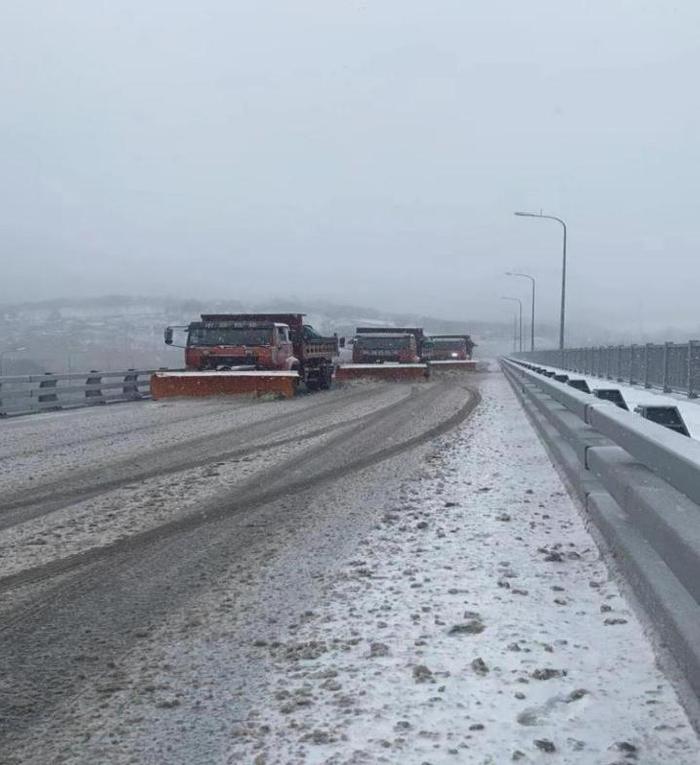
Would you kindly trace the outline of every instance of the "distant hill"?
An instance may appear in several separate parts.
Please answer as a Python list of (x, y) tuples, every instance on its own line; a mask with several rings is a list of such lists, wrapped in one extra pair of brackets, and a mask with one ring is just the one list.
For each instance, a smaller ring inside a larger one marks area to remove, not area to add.
[(512, 326), (504, 323), (441, 318), (408, 313), (396, 313), (355, 305), (287, 298), (248, 304), (235, 300), (203, 300), (141, 296), (106, 295), (101, 297), (31, 301), (0, 305), (0, 351), (21, 347), (27, 350), (4, 353), (2, 370), (6, 375), (45, 371), (58, 372), (117, 369), (133, 367), (181, 366), (182, 349), (166, 347), (163, 342), (163, 328), (168, 325), (186, 325), (203, 312), (242, 312), (253, 311), (306, 312), (309, 323), (324, 333), (351, 336), (357, 326), (368, 323), (390, 326), (423, 326), (428, 333), (470, 333), (479, 345), (477, 353), (483, 358), (511, 350)]

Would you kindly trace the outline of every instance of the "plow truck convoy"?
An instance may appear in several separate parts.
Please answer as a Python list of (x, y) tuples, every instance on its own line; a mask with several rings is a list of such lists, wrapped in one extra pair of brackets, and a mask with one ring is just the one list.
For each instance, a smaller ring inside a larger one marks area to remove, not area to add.
[(394, 381), (428, 379), (434, 371), (446, 371), (451, 370), (476, 371), (476, 363), (470, 359), (475, 344), (469, 335), (443, 335), (427, 336), (422, 328), (410, 327), (358, 327), (353, 341), (352, 364), (344, 363), (337, 368), (336, 379), (345, 380), (364, 378), (382, 379)]
[(172, 346), (175, 331), (185, 331), (186, 337), (185, 349), (185, 371), (157, 372), (150, 383), (154, 398), (243, 394), (263, 395), (269, 393), (289, 397), (294, 395), (301, 381), (309, 391), (331, 388), (334, 370), (333, 359), (338, 353), (338, 336), (324, 337), (304, 322), (304, 314), (257, 313), (253, 314), (202, 314), (201, 319), (188, 325), (166, 327), (164, 341)]

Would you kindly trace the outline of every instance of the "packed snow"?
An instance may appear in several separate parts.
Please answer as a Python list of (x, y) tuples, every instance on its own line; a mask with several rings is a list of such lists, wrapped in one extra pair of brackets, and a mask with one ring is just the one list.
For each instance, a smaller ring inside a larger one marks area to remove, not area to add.
[(504, 381), (489, 383), (484, 405), (456, 436), (444, 440), (430, 460), (430, 477), (406, 485), (391, 507), (386, 507), (370, 537), (331, 579), (322, 602), (301, 617), (293, 633), (281, 633), (258, 649), (271, 659), (268, 695), (260, 699), (257, 712), (233, 730), (238, 742), (230, 762), (252, 761), (257, 751), (264, 763), (487, 763), (552, 761), (561, 763), (666, 762), (690, 765), (700, 761), (700, 746), (670, 685), (656, 667), (654, 654), (640, 624), (605, 565), (557, 473)]

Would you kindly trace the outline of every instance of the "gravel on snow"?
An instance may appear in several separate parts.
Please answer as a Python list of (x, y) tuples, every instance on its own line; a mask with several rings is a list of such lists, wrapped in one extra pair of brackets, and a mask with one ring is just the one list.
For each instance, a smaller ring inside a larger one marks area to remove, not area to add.
[(507, 761), (576, 763), (661, 762), (689, 765), (700, 762), (700, 745), (668, 681), (656, 667), (654, 653), (638, 621), (607, 570), (572, 501), (505, 380), (494, 378), (484, 386), (482, 406), (457, 433), (443, 439), (430, 460), (430, 477), (406, 485), (354, 557), (328, 582), (323, 605), (300, 621), (300, 629), (263, 647), (272, 659), (269, 694), (259, 700), (257, 713), (235, 727), (232, 762), (289, 763), (503, 763)]

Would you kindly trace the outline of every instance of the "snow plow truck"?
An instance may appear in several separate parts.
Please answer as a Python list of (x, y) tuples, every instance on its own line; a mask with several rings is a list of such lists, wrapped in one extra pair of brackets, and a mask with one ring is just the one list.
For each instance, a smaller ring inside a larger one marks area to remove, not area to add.
[(333, 359), (338, 353), (338, 336), (323, 337), (304, 321), (304, 314), (255, 313), (251, 314), (202, 314), (201, 319), (186, 326), (167, 326), (164, 335), (165, 344), (172, 346), (175, 331), (185, 331), (186, 339), (185, 350), (185, 371), (157, 372), (151, 382), (152, 393), (155, 399), (174, 396), (200, 396), (246, 394), (262, 395), (269, 393), (291, 398), (302, 381), (309, 391), (330, 389), (334, 371)]
[(366, 327), (357, 327), (353, 345), (352, 364), (343, 364), (338, 367), (337, 380), (351, 380), (363, 378), (396, 381), (428, 379), (429, 370), (426, 364), (422, 363), (422, 356), (425, 337), (422, 328)]
[(426, 357), (435, 368), (461, 369), (473, 372), (476, 368), (476, 363), (472, 361), (472, 352), (475, 344), (469, 335), (435, 335), (430, 338), (427, 346)]
[(440, 360), (467, 360), (471, 359), (474, 344), (469, 335), (438, 335), (431, 337), (431, 348), (430, 359), (435, 361)]

